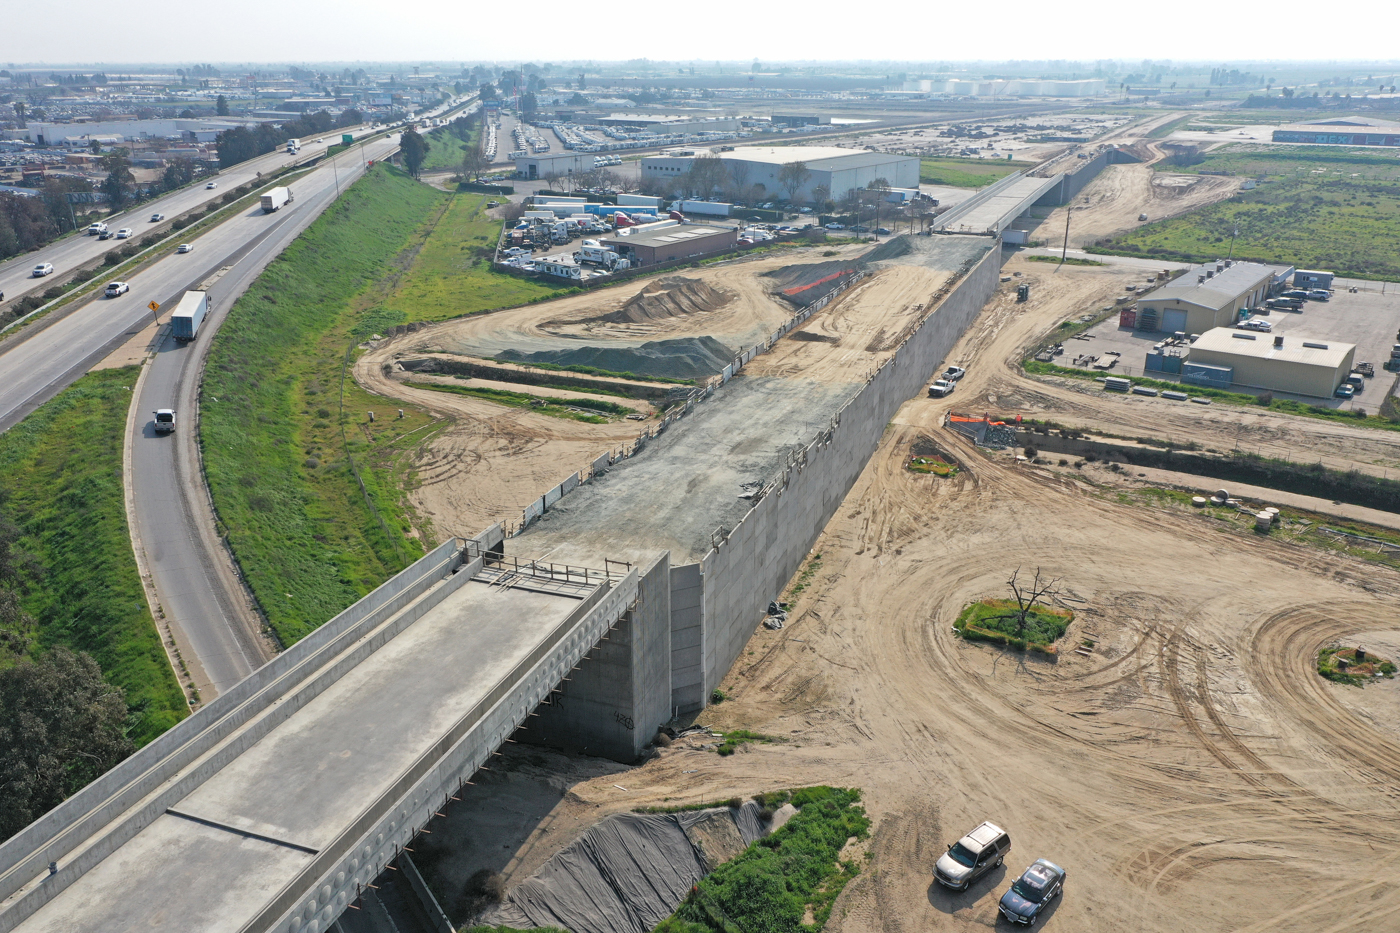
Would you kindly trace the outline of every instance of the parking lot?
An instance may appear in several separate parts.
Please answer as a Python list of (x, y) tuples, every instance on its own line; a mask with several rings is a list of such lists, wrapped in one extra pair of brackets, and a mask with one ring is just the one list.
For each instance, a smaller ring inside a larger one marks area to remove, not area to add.
[[(1341, 341), (1356, 345), (1355, 363), (1372, 362), (1376, 375), (1365, 380), (1366, 388), (1352, 400), (1336, 399), (1324, 400), (1274, 391), (1275, 398), (1292, 398), (1312, 404), (1323, 404), (1342, 409), (1358, 407), (1374, 410), (1385, 393), (1395, 391), (1397, 376), (1383, 368), (1400, 331), (1400, 284), (1337, 278), (1334, 282), (1333, 295), (1328, 302), (1306, 301), (1301, 312), (1273, 311), (1264, 319), (1271, 324), (1271, 333), (1302, 339)], [(1145, 358), (1155, 345), (1168, 340), (1172, 335), (1161, 332), (1145, 332), (1120, 327), (1117, 312), (1079, 337), (1065, 341), (1064, 352), (1055, 361), (1058, 365), (1111, 373), (1115, 375), (1175, 380), (1172, 374), (1145, 371)], [(1117, 353), (1117, 363), (1109, 370), (1100, 367)], [(1256, 394), (1263, 391), (1237, 386), (1232, 390)], [(1085, 309), (1085, 315), (1103, 311), (1103, 306)], [(1354, 293), (1347, 290), (1353, 286), (1360, 290)]]

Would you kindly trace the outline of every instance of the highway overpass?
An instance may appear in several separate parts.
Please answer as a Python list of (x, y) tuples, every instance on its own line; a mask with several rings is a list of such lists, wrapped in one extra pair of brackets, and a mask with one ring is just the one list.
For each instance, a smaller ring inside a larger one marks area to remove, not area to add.
[(498, 525), (474, 539), (448, 541), (0, 847), (0, 933), (13, 930), (72, 933), (179, 928), (211, 933), (254, 931), (314, 933), (325, 930), (400, 853), (507, 739), (542, 731), (568, 736), (578, 750), (632, 761), (669, 713), (669, 562), (663, 552), (643, 566), (609, 562), (597, 570), (506, 557)]

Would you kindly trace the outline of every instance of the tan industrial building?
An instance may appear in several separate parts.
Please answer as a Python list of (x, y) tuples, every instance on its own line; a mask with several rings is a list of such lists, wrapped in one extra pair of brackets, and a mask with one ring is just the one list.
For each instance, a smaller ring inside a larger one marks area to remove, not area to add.
[(631, 260), (633, 265), (648, 266), (672, 260), (704, 257), (731, 250), (737, 247), (738, 232), (736, 227), (692, 224), (670, 224), (663, 222), (624, 229), (617, 234), (601, 240), (602, 245)]
[(1261, 305), (1274, 285), (1281, 285), (1292, 271), (1292, 267), (1278, 267), (1257, 263), (1222, 260), (1196, 266), (1138, 301), (1136, 327), (1142, 330), (1172, 333), (1202, 334), (1213, 328), (1230, 326), (1240, 319), (1240, 310)]
[(1245, 331), (1227, 327), (1208, 329), (1191, 345), (1183, 371), (1183, 381), (1199, 384), (1224, 385), (1226, 375), (1231, 384), (1314, 397), (1331, 398), (1340, 383), (1351, 374), (1356, 345), (1325, 339)]

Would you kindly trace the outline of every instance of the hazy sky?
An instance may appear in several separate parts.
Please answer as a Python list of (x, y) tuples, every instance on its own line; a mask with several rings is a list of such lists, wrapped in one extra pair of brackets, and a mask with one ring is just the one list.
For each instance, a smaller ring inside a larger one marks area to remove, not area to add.
[(0, 33), (0, 64), (20, 63), (247, 62), (400, 61), (404, 62), (625, 60), (635, 58), (681, 61), (912, 60), (1099, 59), (1201, 61), (1394, 59), (1400, 52), (1394, 38), (1400, 17), (1393, 5), (1367, 0), (1347, 4), (1344, 19), (1321, 16), (1326, 7), (1287, 0), (1269, 3), (1137, 4), (1126, 2), (1033, 3), (1015, 0), (950, 4), (896, 0), (876, 4), (739, 0), (599, 2), (557, 0), (547, 3), (469, 3), (434, 0), (342, 0), (245, 0), (217, 5), (156, 0), (75, 0), (49, 9), (29, 3), (24, 16), (10, 15)]

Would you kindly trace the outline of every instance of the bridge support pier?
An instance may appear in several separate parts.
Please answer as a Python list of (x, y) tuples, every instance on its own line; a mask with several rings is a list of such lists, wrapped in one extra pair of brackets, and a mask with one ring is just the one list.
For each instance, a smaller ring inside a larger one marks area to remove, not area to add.
[(653, 739), (659, 726), (671, 719), (671, 593), (669, 553), (663, 551), (649, 556), (650, 565), (641, 562), (642, 575), (637, 602), (593, 649), (543, 705), (539, 706), (516, 736), (518, 741), (632, 763)]

